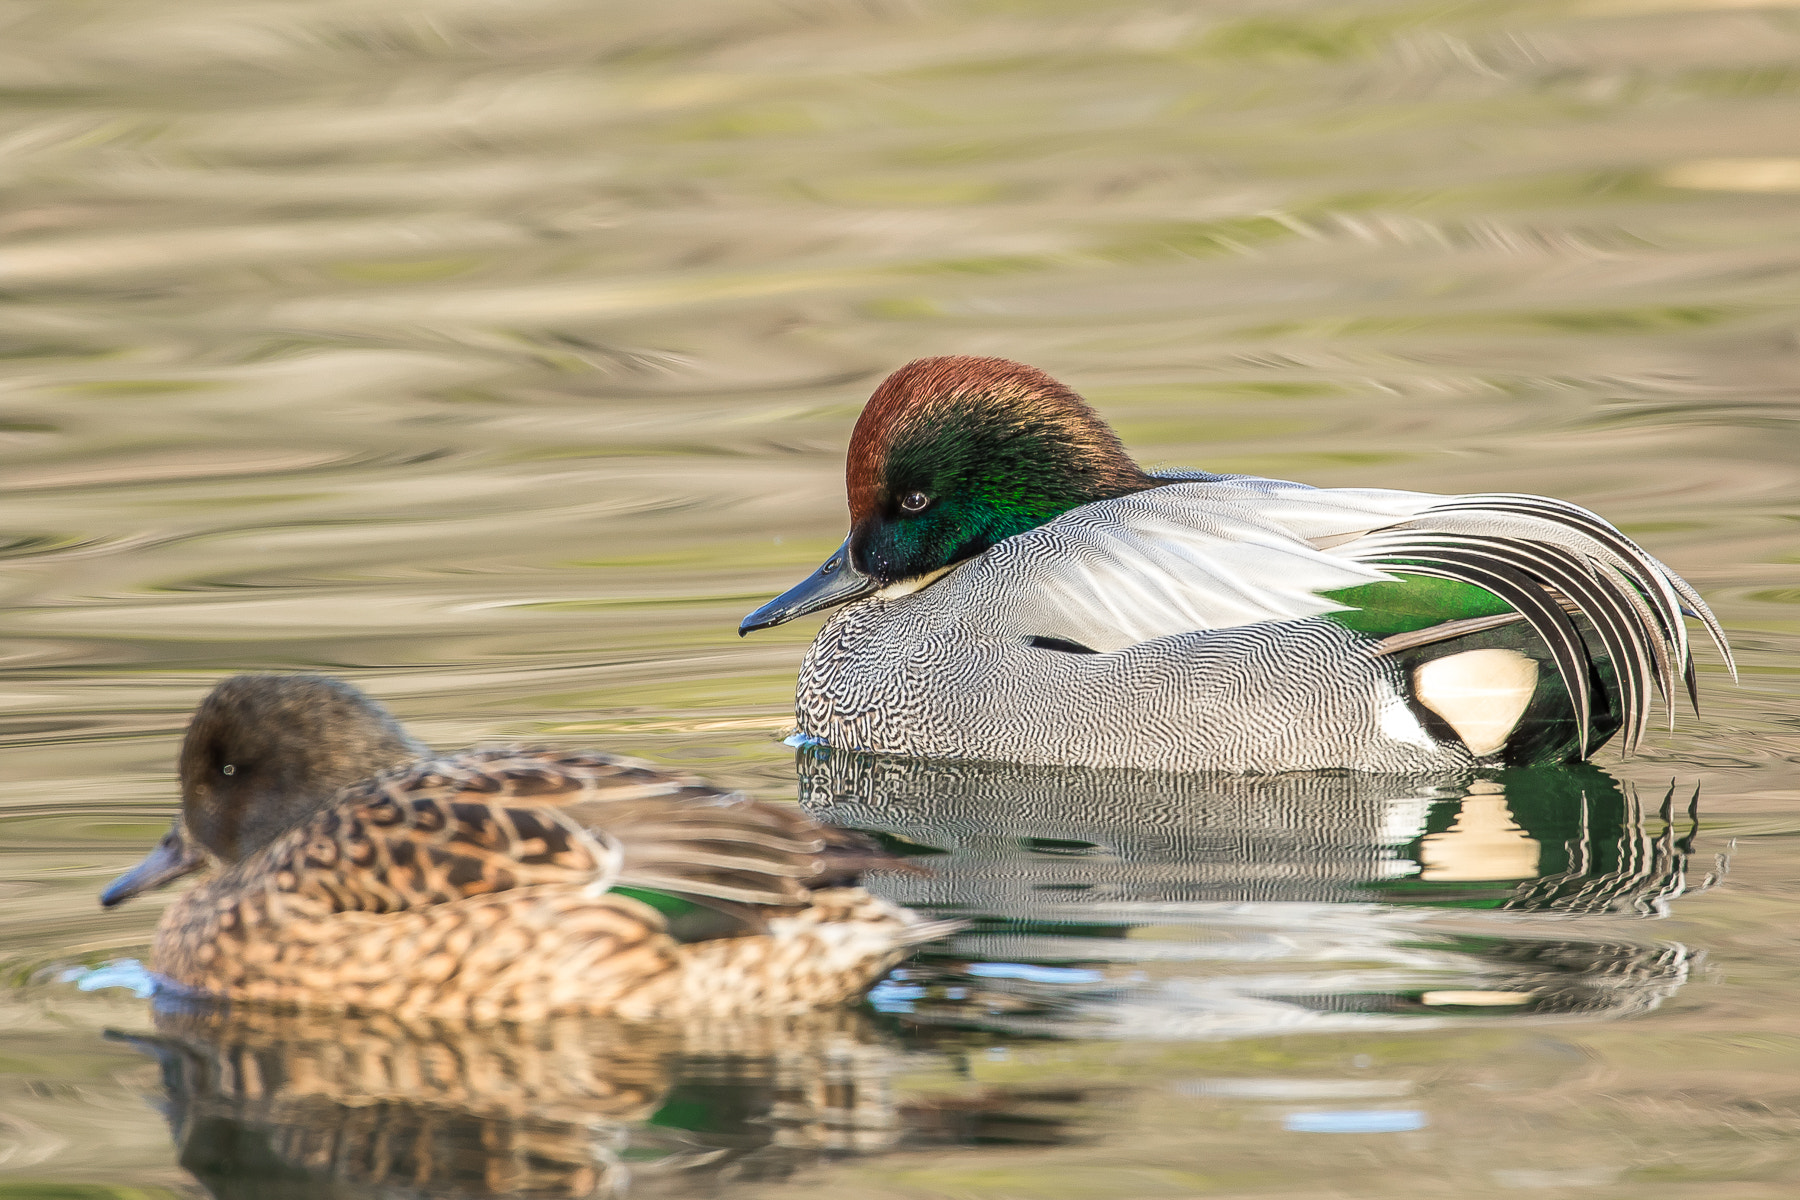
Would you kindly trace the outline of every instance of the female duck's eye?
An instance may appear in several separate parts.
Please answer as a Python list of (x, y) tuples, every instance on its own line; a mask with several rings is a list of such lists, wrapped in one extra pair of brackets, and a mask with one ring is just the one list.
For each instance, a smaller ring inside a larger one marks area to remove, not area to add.
[(234, 775), (236, 769), (233, 764), (224, 764), (221, 769), (222, 774), (229, 776)]
[(907, 513), (916, 513), (922, 511), (930, 503), (930, 499), (922, 492), (915, 491), (908, 494), (900, 500), (900, 508)]

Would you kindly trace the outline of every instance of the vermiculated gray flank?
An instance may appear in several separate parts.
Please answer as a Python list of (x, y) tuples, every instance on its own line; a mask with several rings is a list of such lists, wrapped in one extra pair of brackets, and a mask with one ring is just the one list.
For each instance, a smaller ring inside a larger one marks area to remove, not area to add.
[[(1408, 772), (1468, 767), (1475, 761), (1464, 747), (1430, 739), (1404, 705), (1399, 667), (1370, 653), (1370, 641), (1320, 618), (1165, 636), (1111, 653), (1078, 654), (1032, 646), (1024, 629), (1006, 629), (1005, 614), (980, 608), (953, 577), (930, 589), (892, 600), (876, 598), (841, 609), (823, 628), (802, 662), (796, 696), (799, 731), (835, 747), (930, 758), (991, 759), (1041, 765), (1131, 766), (1144, 769), (1267, 772), (1343, 767), (1365, 771)], [(1395, 724), (1413, 738), (1392, 737)]]

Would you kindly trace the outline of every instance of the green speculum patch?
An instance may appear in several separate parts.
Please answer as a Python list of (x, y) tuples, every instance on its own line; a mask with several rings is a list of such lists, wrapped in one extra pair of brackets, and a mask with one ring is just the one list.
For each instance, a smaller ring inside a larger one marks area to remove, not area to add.
[(664, 892), (626, 886), (616, 886), (608, 890), (615, 893), (633, 898), (650, 906), (669, 918), (688, 916), (702, 907), (689, 900)]
[(1397, 579), (1320, 593), (1325, 598), (1347, 606), (1348, 610), (1327, 614), (1327, 618), (1353, 631), (1379, 636), (1410, 632), (1453, 620), (1506, 614), (1515, 610), (1490, 592), (1472, 584), (1426, 576), (1396, 573)]

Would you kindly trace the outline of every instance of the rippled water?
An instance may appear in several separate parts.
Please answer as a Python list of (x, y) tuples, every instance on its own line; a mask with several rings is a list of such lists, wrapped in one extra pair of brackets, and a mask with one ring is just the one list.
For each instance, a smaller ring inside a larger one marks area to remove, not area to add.
[[(1800, 487), (1800, 13), (1786, 1), (1585, 0), (1548, 4), (738, 2), (669, 6), (480, 0), (0, 4), (0, 667), (0, 1197), (624, 1194), (752, 1197), (1787, 1196), (1800, 1188), (1800, 953), (1791, 916), (1800, 869)], [(1705, 711), (1628, 761), (1487, 779), (1270, 781), (924, 767), (791, 752), (780, 743), (808, 621), (740, 642), (736, 619), (814, 566), (841, 539), (843, 443), (874, 380), (911, 356), (994, 353), (1038, 363), (1084, 391), (1146, 462), (1415, 489), (1546, 491), (1603, 511), (1699, 586), (1734, 633), (1744, 680), (1702, 661)], [(157, 904), (101, 914), (93, 896), (165, 826), (184, 712), (221, 672), (300, 666), (356, 678), (442, 747), (512, 737), (597, 745), (673, 763), (882, 832), (936, 867), (888, 890), (975, 920), (878, 989), (868, 1009), (779, 1026), (624, 1031), (583, 1022), (484, 1035), (272, 1018), (221, 1028), (71, 972), (144, 952)]]

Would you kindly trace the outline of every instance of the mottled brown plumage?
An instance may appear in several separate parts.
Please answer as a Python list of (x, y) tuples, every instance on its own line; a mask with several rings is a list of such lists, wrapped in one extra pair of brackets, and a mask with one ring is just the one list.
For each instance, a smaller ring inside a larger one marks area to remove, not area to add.
[[(250, 676), (229, 680), (201, 703), (183, 755), (183, 814), (173, 838), (219, 869), (166, 911), (155, 938), (154, 969), (184, 988), (227, 999), (439, 1019), (530, 1020), (560, 1012), (608, 1013), (633, 1018), (709, 1013), (790, 1013), (856, 997), (910, 945), (942, 930), (843, 881), (845, 865), (867, 865), (881, 856), (854, 835), (823, 829), (792, 810), (722, 792), (693, 777), (594, 752), (487, 750), (422, 760), (378, 774), (324, 798), (279, 782), (317, 777), (303, 762), (313, 745), (264, 728), (270, 694), (293, 689), (292, 677)], [(305, 726), (334, 745), (395, 746), (372, 732), (393, 720), (366, 696), (338, 683), (330, 716)], [(192, 753), (196, 738), (207, 738), (207, 754)], [(114, 902), (137, 889), (114, 885)], [(237, 787), (243, 773), (265, 782)]]

